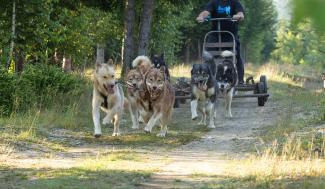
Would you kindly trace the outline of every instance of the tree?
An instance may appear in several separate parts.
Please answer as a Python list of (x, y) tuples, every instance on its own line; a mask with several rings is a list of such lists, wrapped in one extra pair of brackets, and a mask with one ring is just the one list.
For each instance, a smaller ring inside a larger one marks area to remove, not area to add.
[(135, 17), (135, 7), (136, 3), (135, 0), (126, 0), (125, 3), (124, 30), (124, 34), (122, 52), (122, 64), (123, 62), (122, 71), (122, 76), (124, 76), (127, 70), (131, 68), (132, 67), (131, 62), (131, 60), (133, 55), (134, 43), (133, 36)]
[(151, 22), (154, 8), (155, 0), (144, 0), (143, 3), (143, 7), (141, 17), (140, 25), (139, 42), (138, 55), (147, 55), (148, 53), (149, 41), (151, 26)]

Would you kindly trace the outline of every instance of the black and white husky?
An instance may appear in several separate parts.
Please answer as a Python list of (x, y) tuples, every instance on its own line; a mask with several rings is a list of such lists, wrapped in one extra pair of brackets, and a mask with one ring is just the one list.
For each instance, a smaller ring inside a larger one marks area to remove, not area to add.
[(221, 97), (225, 99), (225, 105), (226, 117), (232, 118), (231, 107), (234, 91), (238, 81), (237, 70), (234, 63), (233, 64), (232, 57), (235, 55), (230, 51), (223, 51), (221, 54), (221, 58), (219, 58), (216, 62), (216, 74), (215, 78), (218, 91), (218, 97)]
[(194, 64), (191, 71), (191, 86), (192, 90), (191, 107), (192, 120), (196, 120), (198, 116), (197, 111), (198, 109), (202, 114), (202, 118), (199, 124), (206, 125), (207, 116), (209, 116), (209, 121), (208, 128), (215, 128), (214, 121), (215, 117), (216, 91), (215, 74), (216, 68), (215, 70), (214, 62), (212, 57), (209, 53), (205, 52), (203, 54), (203, 64)]

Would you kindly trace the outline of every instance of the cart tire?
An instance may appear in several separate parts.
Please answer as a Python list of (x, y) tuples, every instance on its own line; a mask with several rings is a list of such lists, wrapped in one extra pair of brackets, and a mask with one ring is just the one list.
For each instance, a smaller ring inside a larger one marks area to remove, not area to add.
[(264, 83), (264, 88), (263, 93), (267, 93), (268, 87), (267, 79), (265, 75), (261, 75), (263, 76), (260, 76), (260, 83)]
[[(257, 91), (258, 95), (260, 93), (264, 93), (265, 87), (263, 82), (259, 83), (257, 85)], [(267, 100), (267, 98), (265, 97), (258, 97), (258, 106), (262, 106), (261, 107), (265, 105), (265, 103)]]

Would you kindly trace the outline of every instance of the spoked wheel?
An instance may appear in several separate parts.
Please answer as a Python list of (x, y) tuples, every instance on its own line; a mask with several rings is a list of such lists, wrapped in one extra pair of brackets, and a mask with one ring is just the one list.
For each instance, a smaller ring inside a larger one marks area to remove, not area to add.
[[(260, 77), (260, 81), (257, 85), (256, 93), (259, 94), (266, 94), (268, 89), (267, 86), (268, 86), (267, 83), (267, 79), (265, 75), (263, 75)], [(258, 97), (258, 106), (264, 106), (266, 101), (267, 101), (267, 97)]]

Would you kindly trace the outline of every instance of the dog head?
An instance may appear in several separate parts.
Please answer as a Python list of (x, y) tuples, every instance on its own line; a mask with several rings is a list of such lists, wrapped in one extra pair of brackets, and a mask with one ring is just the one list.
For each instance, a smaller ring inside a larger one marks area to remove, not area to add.
[(164, 59), (164, 54), (159, 55), (161, 56), (157, 55), (153, 55), (151, 58), (151, 61), (153, 64), (155, 68), (159, 68), (163, 66), (165, 66), (166, 68), (167, 65)]
[(221, 92), (229, 91), (231, 88), (235, 86), (236, 82), (236, 70), (231, 60), (225, 60), (218, 64), (217, 69), (216, 80), (218, 88)]
[(210, 68), (211, 67), (207, 64), (194, 64), (191, 71), (191, 82), (197, 86), (200, 90), (202, 90), (206, 91), (209, 87), (208, 85), (210, 80), (212, 79), (212, 74)]
[(127, 88), (132, 91), (136, 91), (140, 89), (144, 84), (144, 77), (141, 73), (140, 70), (136, 69), (131, 69), (133, 70), (130, 70), (127, 74), (126, 78)]
[(112, 59), (110, 59), (107, 64), (103, 63), (96, 63), (96, 66), (94, 74), (94, 79), (96, 83), (97, 83), (100, 90), (105, 92), (108, 94), (112, 94), (116, 91), (114, 91), (115, 85), (115, 71), (114, 64)]
[(145, 80), (147, 88), (150, 94), (151, 99), (155, 99), (159, 97), (162, 92), (164, 91), (165, 87), (165, 68), (163, 67), (159, 68), (161, 69), (155, 68), (151, 68), (147, 74)]

